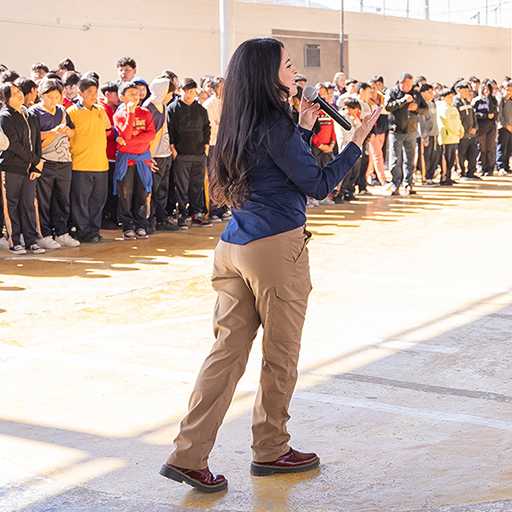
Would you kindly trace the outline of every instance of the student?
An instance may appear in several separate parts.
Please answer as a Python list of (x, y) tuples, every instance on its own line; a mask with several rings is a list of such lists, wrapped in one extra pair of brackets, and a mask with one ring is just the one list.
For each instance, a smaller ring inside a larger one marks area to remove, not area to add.
[(458, 157), (461, 170), (461, 176), (468, 180), (482, 180), (475, 174), (478, 151), (477, 137), (476, 135), (478, 124), (473, 108), (469, 99), (470, 88), (467, 82), (462, 81), (455, 84), (456, 95), (453, 102), (453, 106), (458, 109), (462, 124), (464, 128), (464, 137), (459, 141), (458, 150)]
[(178, 228), (168, 220), (167, 210), (166, 212), (169, 190), (169, 175), (172, 164), (172, 155), (168, 129), (166, 104), (173, 96), (175, 89), (174, 84), (166, 77), (158, 77), (149, 85), (150, 96), (144, 104), (144, 108), (148, 109), (151, 114), (156, 134), (150, 146), (151, 153), (155, 164), (148, 222), (148, 233), (153, 234), (157, 231), (173, 231)]
[[(41, 174), (45, 162), (41, 157), (41, 140), (38, 119), (24, 107), (24, 93), (15, 85), (8, 82), (0, 85), (0, 99), (5, 103), (0, 112), (0, 128), (9, 140), (9, 147), (0, 152), (1, 183), (4, 200), (5, 219), (10, 242), (10, 251), (15, 254), (25, 254), (27, 250), (34, 254), (40, 254), (46, 251), (37, 244), (38, 235), (36, 224), (35, 195), (36, 187), (36, 180)], [(23, 235), (26, 249), (21, 245), (21, 235)]]
[[(7, 239), (3, 237), (3, 232), (5, 224), (3, 197), (3, 196), (0, 190), (0, 248), (7, 249), (9, 248), (9, 243)], [(9, 140), (3, 131), (0, 126), (0, 151), (4, 151), (8, 149), (9, 145)]]
[[(203, 104), (207, 111), (211, 129), (207, 166), (209, 170), (214, 153), (221, 114), (224, 79), (223, 77), (218, 76), (211, 79), (212, 96)], [(227, 206), (219, 206), (214, 204), (210, 198), (209, 203), (209, 220), (214, 223), (218, 223), (229, 219), (231, 215), (228, 212)]]
[(24, 105), (27, 109), (34, 104), (37, 98), (37, 86), (35, 82), (31, 79), (26, 77), (19, 77), (14, 83), (17, 87), (21, 89), (24, 95)]
[(495, 160), (493, 157), (496, 141), (496, 120), (498, 111), (496, 98), (492, 95), (492, 82), (489, 80), (484, 80), (479, 90), (479, 96), (473, 100), (472, 104), (478, 123), (478, 131), (477, 131), (479, 146), (479, 161), (482, 171), (482, 175), (492, 176), (494, 172)]
[(142, 77), (136, 76), (130, 81), (133, 82), (137, 87), (137, 88), (139, 95), (139, 102), (138, 106), (142, 106), (145, 101), (149, 98), (150, 94), (149, 90), (149, 86), (148, 84)]
[(72, 123), (75, 127), (75, 135), (71, 140), (70, 147), (73, 167), (71, 189), (71, 217), (76, 226), (76, 236), (81, 243), (97, 243), (103, 240), (100, 234), (102, 211), (106, 201), (108, 188), (108, 162), (106, 153), (107, 139), (107, 133), (111, 128), (111, 124), (106, 113), (97, 103), (98, 88), (96, 82), (90, 79), (83, 79), (78, 82), (79, 99), (78, 103), (67, 110)]
[[(360, 171), (355, 183), (358, 185), (358, 193), (361, 195), (371, 195), (367, 188), (368, 182), (368, 172), (369, 164), (370, 146), (375, 136), (376, 129), (374, 126), (363, 144), (360, 162)], [(359, 81), (356, 87), (357, 98), (360, 104), (360, 118), (364, 119), (367, 115), (371, 115), (372, 109), (369, 103), (371, 94), (371, 87), (369, 83)]]
[(451, 89), (445, 88), (439, 93), (440, 99), (436, 104), (437, 112), (437, 119), (439, 130), (439, 142), (442, 146), (442, 152), (443, 156), (442, 165), (442, 174), (440, 184), (442, 186), (451, 186), (454, 182), (451, 178), (451, 173), (456, 161), (456, 153), (459, 140), (464, 136), (464, 130), (458, 110), (452, 105), (454, 93)]
[(39, 82), (49, 73), (49, 69), (45, 64), (41, 62), (36, 62), (38, 63), (34, 63), (31, 67), (31, 78), (34, 82), (38, 83)]
[(204, 218), (205, 205), (204, 184), (206, 164), (206, 158), (210, 136), (210, 125), (206, 109), (195, 101), (197, 94), (197, 83), (191, 78), (185, 78), (180, 81), (180, 98), (169, 105), (168, 110), (170, 126), (169, 130), (171, 149), (173, 156), (177, 198), (179, 206), (179, 214), (178, 225), (183, 229), (187, 229), (186, 218), (190, 214), (192, 218), (192, 226), (209, 227), (213, 224)]
[(72, 168), (69, 139), (75, 135), (74, 126), (64, 108), (61, 104), (63, 88), (59, 81), (52, 79), (44, 79), (39, 86), (39, 94), (42, 101), (29, 109), (38, 119), (40, 124), (42, 145), (42, 155), (45, 161), (42, 173), (37, 182), (37, 193), (40, 239), (38, 243), (43, 249), (57, 249), (63, 246), (75, 247), (80, 245), (79, 241), (71, 237), (68, 233), (68, 224), (70, 213), (70, 195)]
[(79, 102), (78, 85), (80, 78), (78, 74), (72, 71), (65, 73), (63, 80), (64, 91), (63, 104), (66, 109)]
[(499, 170), (499, 176), (505, 176), (511, 172), (509, 161), (512, 154), (512, 81), (503, 83), (502, 92), (498, 97), (498, 128), (497, 151), (497, 166)]
[(119, 78), (120, 79), (120, 83), (129, 82), (133, 80), (137, 73), (137, 68), (135, 60), (130, 57), (126, 56), (119, 59), (116, 64), (117, 69)]
[(75, 66), (71, 59), (66, 58), (60, 62), (59, 61), (57, 73), (62, 80), (63, 78), (67, 72), (72, 71), (70, 72), (75, 72)]
[(119, 96), (126, 108), (118, 111), (114, 115), (114, 122), (118, 133), (116, 163), (114, 175), (114, 194), (118, 194), (118, 219), (121, 224), (125, 240), (142, 239), (148, 238), (147, 231), (147, 205), (148, 193), (151, 192), (153, 182), (150, 146), (155, 137), (155, 128), (151, 113), (146, 109), (138, 106), (139, 94), (136, 83), (126, 82), (119, 87)]
[[(334, 156), (334, 150), (336, 143), (336, 137), (334, 129), (334, 122), (329, 116), (322, 111), (320, 113), (315, 124), (314, 131), (314, 135), (311, 139), (311, 150), (316, 159), (319, 166), (323, 167), (333, 160)], [(327, 101), (327, 88), (323, 82), (319, 82), (315, 86), (319, 96), (320, 96)]]
[(425, 185), (433, 185), (433, 180), (441, 158), (441, 148), (438, 141), (439, 131), (437, 121), (437, 112), (436, 105), (433, 100), (434, 94), (432, 85), (426, 83), (421, 85), (420, 90), (421, 95), (428, 107), (428, 111), (423, 115), (418, 116), (420, 136), (421, 140), (421, 150), (418, 156), (422, 170), (422, 176)]
[[(344, 102), (343, 113), (350, 122), (352, 126), (350, 130), (345, 130), (336, 124), (335, 127), (337, 138), (337, 142), (341, 152), (350, 142), (356, 131), (361, 125), (361, 103), (356, 99), (347, 97)], [(359, 158), (345, 177), (340, 184), (338, 190), (333, 199), (336, 204), (340, 204), (344, 202), (357, 201), (358, 199), (355, 195), (355, 186), (360, 175), (361, 169), (361, 158)]]
[[(111, 130), (107, 137), (107, 157), (109, 165), (107, 201), (103, 210), (102, 228), (106, 229), (118, 229), (117, 210), (117, 197), (113, 193), (113, 180), (117, 150), (115, 136), (115, 130)], [(105, 111), (112, 126), (114, 125), (113, 116), (120, 104), (120, 100), (118, 94), (118, 86), (116, 82), (111, 81), (101, 85), (101, 91), (104, 97), (99, 99), (98, 103)]]

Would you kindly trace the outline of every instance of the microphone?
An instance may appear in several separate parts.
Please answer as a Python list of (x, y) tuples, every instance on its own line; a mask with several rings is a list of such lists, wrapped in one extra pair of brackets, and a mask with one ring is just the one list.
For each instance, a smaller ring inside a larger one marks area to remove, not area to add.
[(303, 95), (306, 100), (310, 102), (315, 103), (320, 105), (322, 110), (333, 120), (339, 124), (342, 128), (348, 131), (352, 128), (351, 123), (338, 112), (318, 94), (317, 90), (312, 86), (306, 86), (303, 91)]

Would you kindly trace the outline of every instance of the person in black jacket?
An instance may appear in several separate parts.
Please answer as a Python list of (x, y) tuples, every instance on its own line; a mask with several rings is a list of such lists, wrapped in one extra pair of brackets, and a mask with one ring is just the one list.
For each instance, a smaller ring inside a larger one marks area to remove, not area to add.
[[(386, 91), (385, 108), (389, 113), (389, 165), (393, 180), (391, 190), (393, 195), (399, 195), (399, 187), (403, 184), (406, 194), (415, 193), (412, 188), (413, 182), (415, 147), (418, 122), (418, 115), (425, 115), (428, 111), (428, 106), (418, 91), (413, 89), (413, 76), (405, 72), (394, 87)], [(406, 171), (403, 171), (404, 155)]]
[[(469, 100), (469, 83), (462, 81), (455, 84), (455, 89), (457, 93), (453, 101), (453, 106), (459, 110), (461, 121), (464, 128), (464, 136), (459, 142), (457, 151), (461, 170), (461, 177), (470, 180), (478, 180), (482, 179), (475, 175), (478, 150), (476, 131), (477, 133), (478, 123), (474, 111)], [(466, 168), (466, 161), (467, 163), (467, 171)]]
[(493, 89), (491, 80), (484, 80), (480, 88), (478, 97), (473, 100), (473, 106), (478, 123), (478, 127), (479, 161), (482, 171), (482, 175), (492, 176), (494, 172), (495, 161), (494, 156), (496, 140), (496, 122), (498, 110), (497, 99), (492, 95)]
[(31, 252), (37, 254), (46, 252), (37, 244), (38, 234), (36, 223), (35, 196), (36, 186), (35, 180), (40, 176), (45, 162), (41, 157), (41, 137), (38, 119), (24, 107), (24, 94), (19, 88), (8, 81), (0, 86), (0, 97), (4, 103), (0, 113), (0, 126), (9, 140), (9, 148), (0, 152), (0, 166), (2, 177), (2, 186), (7, 205), (6, 212), (6, 223), (10, 241), (10, 251), (17, 254), (25, 254), (26, 250), (21, 246), (21, 235), (23, 234), (26, 248)]
[(197, 93), (197, 83), (191, 78), (185, 78), (180, 81), (180, 97), (171, 103), (168, 108), (169, 136), (174, 161), (173, 166), (179, 212), (178, 225), (183, 229), (187, 229), (186, 220), (188, 215), (192, 215), (192, 225), (205, 227), (213, 225), (204, 216), (205, 207), (204, 184), (206, 165), (206, 158), (210, 137), (210, 125), (206, 109), (195, 100)]

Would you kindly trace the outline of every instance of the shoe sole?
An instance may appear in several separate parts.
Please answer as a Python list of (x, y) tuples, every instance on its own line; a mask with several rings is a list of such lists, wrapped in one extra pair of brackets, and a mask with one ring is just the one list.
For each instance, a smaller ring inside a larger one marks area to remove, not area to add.
[(264, 465), (253, 462), (251, 464), (250, 473), (254, 476), (269, 476), (273, 474), (284, 473), (296, 473), (305, 472), (314, 469), (318, 467), (320, 463), (320, 459), (317, 457), (316, 459), (309, 463), (297, 466), (285, 467)]
[(227, 488), (228, 484), (227, 480), (219, 484), (207, 486), (194, 479), (189, 477), (183, 473), (171, 467), (164, 463), (160, 471), (160, 475), (179, 483), (185, 483), (204, 493), (212, 493), (219, 492)]

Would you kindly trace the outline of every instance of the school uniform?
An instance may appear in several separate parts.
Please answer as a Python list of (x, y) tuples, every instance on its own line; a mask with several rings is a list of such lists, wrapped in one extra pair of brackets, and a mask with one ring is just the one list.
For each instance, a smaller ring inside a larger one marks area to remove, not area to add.
[(168, 106), (170, 143), (174, 146), (178, 154), (173, 165), (179, 214), (183, 219), (190, 215), (202, 214), (205, 210), (204, 179), (205, 179), (206, 161), (205, 146), (209, 144), (210, 136), (210, 125), (206, 109), (195, 101), (190, 105), (186, 105), (180, 98)]
[[(70, 195), (72, 168), (69, 139), (65, 133), (58, 133), (42, 141), (42, 155), (45, 160), (43, 171), (36, 185), (39, 219), (38, 227), (41, 239), (52, 235), (59, 236), (68, 233), (68, 222), (70, 214)], [(39, 120), (41, 132), (51, 131), (59, 125), (66, 124), (69, 128), (74, 129), (74, 125), (62, 106), (57, 105), (54, 113), (46, 110), (42, 104), (38, 104), (29, 109)]]
[(71, 208), (71, 215), (77, 230), (77, 236), (80, 241), (89, 241), (93, 238), (98, 237), (101, 228), (102, 212), (107, 198), (108, 186), (108, 171), (106, 127), (109, 123), (107, 115), (99, 105), (94, 105), (90, 110), (79, 103), (70, 107), (67, 111), (71, 120), (75, 127), (75, 135), (70, 142), (70, 148), (72, 159)]
[(168, 92), (169, 80), (160, 78), (153, 81), (150, 86), (151, 94), (149, 98), (144, 104), (144, 108), (148, 109), (151, 114), (155, 130), (155, 136), (153, 140), (150, 144), (151, 153), (156, 162), (157, 169), (153, 175), (153, 183), (152, 187), (148, 223), (150, 229), (154, 229), (160, 223), (166, 223), (168, 216), (166, 211), (169, 192), (169, 176), (172, 164), (172, 153), (170, 147), (170, 141), (167, 120), (167, 111), (166, 106), (163, 101)]
[[(118, 111), (114, 116), (114, 122), (119, 135), (125, 140), (125, 145), (118, 144), (114, 177), (114, 194), (118, 194), (118, 218), (122, 226), (123, 232), (140, 229), (147, 230), (147, 205), (148, 193), (152, 191), (153, 179), (151, 168), (151, 160), (150, 145), (155, 137), (155, 129), (151, 113), (146, 108), (136, 107), (135, 112), (130, 112), (126, 109)], [(136, 136), (132, 133), (136, 131)]]
[(0, 152), (1, 181), (5, 220), (11, 248), (20, 244), (22, 233), (27, 247), (37, 243), (38, 233), (36, 226), (35, 191), (37, 181), (28, 179), (31, 172), (41, 173), (35, 167), (41, 159), (41, 144), (39, 124), (37, 118), (22, 105), (22, 113), (5, 104), (0, 111), (0, 127), (9, 140), (9, 148)]
[(497, 154), (496, 162), (499, 170), (503, 170), (510, 174), (511, 171), (509, 161), (512, 154), (512, 133), (507, 128), (507, 126), (512, 126), (512, 98), (508, 100), (503, 96), (501, 94), (498, 98), (498, 123)]
[[(470, 133), (474, 129), (478, 129), (478, 123), (473, 108), (468, 100), (464, 100), (455, 95), (452, 105), (458, 109), (461, 121), (464, 128), (464, 137), (459, 141), (458, 150), (459, 163), (461, 168), (461, 175), (470, 178), (475, 178), (477, 156), (478, 154), (478, 146), (476, 133)], [(466, 169), (467, 162), (467, 171)]]

